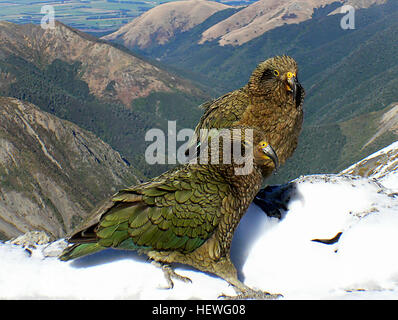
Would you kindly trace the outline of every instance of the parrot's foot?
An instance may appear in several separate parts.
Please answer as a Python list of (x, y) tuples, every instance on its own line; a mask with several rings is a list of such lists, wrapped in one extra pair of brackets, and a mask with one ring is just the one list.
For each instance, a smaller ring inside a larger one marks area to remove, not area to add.
[(222, 298), (226, 300), (243, 300), (247, 299), (266, 300), (272, 300), (277, 299), (283, 297), (283, 295), (279, 294), (273, 294), (263, 291), (259, 290), (255, 290), (249, 288), (243, 291), (242, 291), (238, 294), (236, 296), (220, 295), (219, 298)]
[(178, 274), (172, 269), (170, 265), (163, 265), (162, 268), (163, 271), (166, 279), (168, 283), (168, 286), (164, 289), (171, 289), (174, 287), (174, 283), (172, 280), (172, 279), (176, 279), (182, 281), (186, 283), (192, 283), (192, 281), (190, 278), (182, 276)]
[(171, 289), (174, 287), (174, 283), (172, 279), (176, 279), (182, 281), (186, 283), (192, 283), (192, 281), (190, 278), (182, 276), (178, 274), (174, 271), (170, 265), (165, 264), (153, 261), (152, 264), (153, 264), (159, 267), (163, 270), (164, 275), (168, 284), (166, 287), (162, 287), (162, 289)]
[(220, 295), (219, 298), (222, 298), (226, 300), (238, 300), (249, 299), (266, 300), (270, 300), (277, 299), (283, 297), (283, 295), (279, 294), (272, 294), (268, 292), (260, 290), (256, 290), (249, 287), (240, 281), (236, 278), (231, 278), (227, 280), (234, 288), (237, 294), (236, 296)]
[(232, 285), (234, 289), (237, 294), (236, 296), (230, 296), (222, 294), (217, 298), (222, 298), (228, 300), (251, 299), (259, 299), (263, 300), (270, 299), (277, 299), (283, 297), (281, 294), (271, 294), (271, 293), (259, 290), (255, 290), (249, 287), (238, 279), (236, 269), (228, 256), (221, 259), (213, 269), (213, 273), (223, 279), (231, 285)]

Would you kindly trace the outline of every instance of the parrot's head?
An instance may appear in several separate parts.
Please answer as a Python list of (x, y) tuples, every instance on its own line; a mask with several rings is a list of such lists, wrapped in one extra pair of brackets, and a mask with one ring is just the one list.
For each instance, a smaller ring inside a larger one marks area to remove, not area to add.
[(249, 81), (249, 89), (252, 94), (256, 96), (263, 96), (267, 100), (276, 100), (282, 102), (293, 102), (297, 108), (301, 108), (304, 102), (305, 92), (298, 79), (298, 67), (296, 62), (293, 58), (284, 55), (271, 58), (259, 64), (252, 74)]
[(210, 159), (210, 163), (217, 164), (223, 164), (232, 165), (235, 167), (243, 167), (250, 170), (243, 174), (250, 174), (253, 166), (264, 169), (270, 173), (279, 167), (279, 160), (275, 151), (267, 141), (264, 131), (256, 127), (242, 126), (234, 126), (236, 127), (227, 128), (217, 131), (211, 136), (211, 141), (204, 145), (204, 149), (208, 148)]
[(277, 155), (275, 151), (269, 143), (264, 140), (261, 140), (254, 149), (253, 156), (254, 154), (254, 160), (256, 163), (263, 164), (269, 161), (270, 159), (273, 163), (276, 170), (279, 166), (279, 160)]
[(272, 147), (267, 141), (265, 135), (263, 131), (257, 128), (253, 127), (235, 127), (239, 129), (237, 132), (240, 138), (234, 137), (232, 141), (237, 141), (240, 139), (242, 147), (242, 154), (246, 153), (247, 149), (252, 151), (253, 161), (256, 164), (261, 167), (264, 166), (269, 167), (270, 170), (278, 169), (279, 165), (279, 160), (277, 155), (275, 151)]

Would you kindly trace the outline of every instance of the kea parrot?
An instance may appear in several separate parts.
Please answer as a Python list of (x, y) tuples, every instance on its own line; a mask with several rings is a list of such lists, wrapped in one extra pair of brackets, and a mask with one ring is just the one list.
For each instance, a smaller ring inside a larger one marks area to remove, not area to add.
[(168, 171), (144, 183), (121, 190), (92, 213), (82, 225), (66, 239), (71, 245), (65, 249), (59, 258), (65, 261), (78, 258), (108, 248), (134, 250), (147, 255), (152, 262), (162, 268), (170, 288), (174, 287), (172, 278), (187, 281), (191, 280), (177, 274), (171, 267), (172, 262), (189, 265), (201, 271), (217, 275), (233, 286), (238, 295), (224, 298), (276, 298), (281, 295), (251, 289), (238, 279), (237, 271), (230, 258), (230, 247), (234, 233), (240, 221), (262, 184), (263, 179), (261, 171), (264, 166), (273, 169), (278, 166), (278, 157), (261, 130), (245, 127), (239, 127), (232, 131), (231, 138), (234, 149), (237, 144), (241, 153), (253, 156), (245, 158), (252, 165), (250, 170), (238, 172), (246, 164), (226, 155), (232, 148), (224, 148), (225, 142), (209, 146), (210, 163), (186, 163)]
[[(210, 129), (214, 128), (218, 129), (234, 126), (245, 126), (256, 127), (262, 130), (268, 143), (273, 146), (282, 164), (291, 156), (296, 148), (303, 121), (303, 104), (305, 96), (305, 91), (298, 79), (298, 67), (296, 61), (291, 57), (284, 55), (270, 58), (257, 66), (250, 77), (248, 82), (244, 87), (226, 94), (218, 99), (202, 104), (204, 113), (195, 129), (195, 134), (189, 143), (185, 154), (190, 158), (197, 156), (200, 152), (200, 147), (212, 138)], [(267, 170), (263, 172), (265, 178), (271, 173)]]

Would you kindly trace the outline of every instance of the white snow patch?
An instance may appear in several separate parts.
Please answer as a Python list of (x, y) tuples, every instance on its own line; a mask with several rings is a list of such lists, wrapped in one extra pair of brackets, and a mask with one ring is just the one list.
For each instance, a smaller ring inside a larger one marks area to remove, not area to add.
[[(234, 239), (232, 257), (247, 285), (275, 293), (282, 293), (285, 299), (398, 299), (398, 202), (398, 198), (379, 184), (369, 179), (335, 175), (306, 176), (296, 180), (297, 192), (289, 204), (285, 217), (281, 220), (266, 217), (259, 208), (252, 205), (239, 227)], [(6, 244), (0, 244), (0, 299), (182, 299), (216, 299), (221, 293), (233, 295), (234, 289), (221, 279), (181, 266), (177, 267), (176, 272), (192, 279), (193, 283), (186, 283), (176, 280), (174, 289), (168, 290), (158, 288), (166, 285), (162, 271), (134, 252), (108, 250), (71, 262), (62, 262), (54, 258), (43, 258), (43, 245), (34, 251), (30, 257), (23, 248)], [(337, 243), (328, 245), (310, 240), (333, 238), (339, 231), (343, 234)]]
[(135, 253), (112, 250), (107, 250), (98, 254), (72, 262), (63, 262), (55, 258), (43, 258), (40, 248), (33, 251), (31, 258), (22, 248), (3, 244), (0, 248), (0, 259), (1, 263), (0, 278), (0, 299), (145, 299), (149, 300), (156, 299), (185, 299), (189, 298), (214, 299), (222, 292), (232, 294), (233, 290), (226, 285), (223, 280), (201, 274), (195, 271), (177, 269), (180, 274), (190, 277), (193, 282), (192, 284), (175, 281), (175, 287), (171, 290), (161, 289), (167, 285), (162, 271), (139, 257)]
[[(398, 199), (391, 196), (378, 184), (368, 179), (339, 176), (309, 176), (297, 180), (298, 188), (298, 196), (291, 202), (286, 217), (272, 230), (259, 238), (250, 253), (243, 270), (248, 285), (275, 292), (282, 292), (287, 299), (316, 299), (349, 298), (352, 294), (348, 291), (361, 292), (365, 289), (368, 295), (362, 298), (373, 297), (380, 291), (384, 297), (398, 299), (398, 250)], [(314, 239), (332, 239), (339, 231), (343, 234), (337, 243), (331, 245), (310, 241)], [(369, 291), (374, 292), (369, 297)]]

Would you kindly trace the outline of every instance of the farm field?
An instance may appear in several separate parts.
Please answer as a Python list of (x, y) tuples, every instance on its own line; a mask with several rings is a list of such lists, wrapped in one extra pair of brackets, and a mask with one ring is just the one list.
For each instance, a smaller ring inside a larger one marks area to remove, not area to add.
[[(97, 33), (100, 37), (101, 33), (105, 34), (118, 29), (146, 11), (162, 3), (180, 0), (143, 0), (139, 1), (129, 0), (60, 0), (56, 1), (46, 0), (0, 0), (0, 21), (4, 20), (19, 24), (24, 23), (31, 23), (40, 24), (41, 20), (46, 14), (41, 12), (43, 6), (49, 5), (53, 6), (55, 13), (55, 19), (63, 23), (86, 32)], [(217, 0), (215, 1), (237, 6), (247, 5), (258, 0)]]
[(57, 1), (43, 0), (39, 1), (25, 0), (0, 0), (0, 20), (5, 20), (19, 24), (24, 23), (32, 23), (39, 24), (45, 14), (41, 12), (43, 6), (49, 5), (53, 6), (55, 14), (55, 19), (75, 28), (88, 32), (105, 32), (117, 29), (122, 25), (127, 23), (144, 12), (152, 8), (162, 2), (169, 2), (162, 0), (141, 1), (121, 0), (61, 0)]

